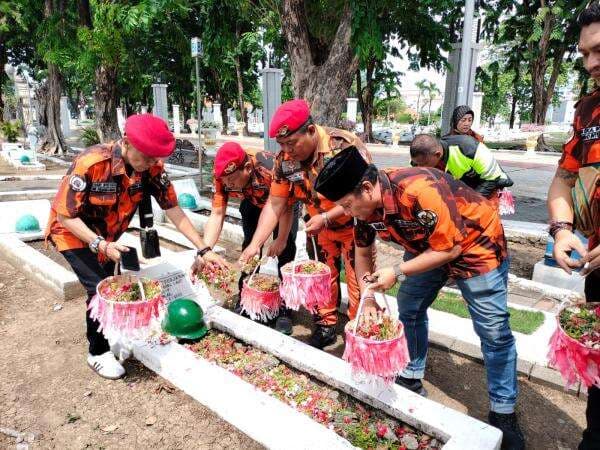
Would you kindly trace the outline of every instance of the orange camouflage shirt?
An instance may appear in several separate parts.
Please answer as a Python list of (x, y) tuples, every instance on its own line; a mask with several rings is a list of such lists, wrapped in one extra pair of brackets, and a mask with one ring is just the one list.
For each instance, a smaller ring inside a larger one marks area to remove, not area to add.
[[(338, 152), (354, 145), (368, 162), (372, 162), (371, 156), (364, 143), (351, 132), (339, 129), (322, 127), (315, 125), (318, 135), (318, 147), (313, 159), (308, 165), (294, 160), (281, 150), (275, 160), (274, 177), (271, 187), (271, 194), (276, 197), (288, 198), (291, 203), (297, 200), (301, 201), (307, 205), (307, 211), (311, 217), (330, 210), (337, 205), (317, 192), (314, 188), (317, 176), (328, 161)], [(334, 229), (346, 226), (352, 225), (352, 217), (343, 215), (332, 222), (330, 228)]]
[[(596, 90), (581, 99), (576, 105), (572, 132), (572, 136), (563, 146), (563, 153), (558, 166), (576, 174), (583, 166), (600, 166), (600, 88)], [(591, 203), (592, 221), (595, 225), (595, 233), (589, 240), (590, 249), (600, 244), (600, 187), (596, 186)]]
[(376, 234), (384, 240), (396, 242), (401, 245), (410, 253), (420, 254), (430, 248), (435, 251), (447, 251), (459, 244), (462, 249), (461, 255), (446, 266), (450, 276), (457, 278), (468, 278), (486, 273), (498, 267), (507, 256), (507, 247), (504, 232), (498, 212), (489, 201), (463, 183), (455, 179), (450, 175), (433, 168), (392, 168), (379, 171), (379, 177), (384, 207), (365, 221), (358, 220), (354, 229), (356, 245), (361, 248), (373, 244)]
[[(86, 244), (61, 225), (57, 218), (57, 214), (72, 218), (78, 217), (92, 230), (109, 241), (116, 241), (127, 228), (143, 196), (142, 173), (134, 171), (128, 176), (125, 163), (121, 156), (121, 149), (118, 143), (97, 145), (89, 148), (76, 157), (59, 186), (57, 194), (53, 202), (45, 236), (61, 251), (88, 247)], [(178, 205), (175, 191), (164, 170), (163, 161), (154, 165), (147, 171), (149, 175), (147, 185), (150, 193), (157, 201), (162, 209), (169, 209)]]
[(260, 208), (264, 206), (269, 196), (270, 189), (272, 178), (272, 172), (274, 160), (274, 155), (266, 152), (256, 152), (249, 150), (245, 150), (253, 166), (253, 171), (248, 186), (241, 190), (232, 190), (227, 188), (224, 184), (221, 179), (214, 179), (213, 183), (214, 187), (214, 194), (212, 204), (213, 208), (220, 207), (226, 207), (229, 197), (248, 199), (254, 205)]

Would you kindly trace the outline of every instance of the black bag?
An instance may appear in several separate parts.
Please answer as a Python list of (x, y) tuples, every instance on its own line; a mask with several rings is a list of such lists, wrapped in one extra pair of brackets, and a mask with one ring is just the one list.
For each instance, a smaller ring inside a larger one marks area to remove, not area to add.
[(138, 207), (140, 226), (140, 237), (142, 254), (145, 259), (149, 259), (161, 256), (159, 238), (157, 231), (153, 227), (153, 215), (151, 199), (148, 187), (148, 172), (144, 173), (142, 178), (143, 192), (143, 198)]

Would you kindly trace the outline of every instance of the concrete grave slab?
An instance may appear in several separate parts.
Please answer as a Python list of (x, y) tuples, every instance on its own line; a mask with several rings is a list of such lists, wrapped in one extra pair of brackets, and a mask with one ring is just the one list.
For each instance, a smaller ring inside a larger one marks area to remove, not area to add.
[[(0, 220), (0, 234), (15, 233), (15, 227), (18, 219), (27, 214), (33, 215), (38, 220), (42, 233), (47, 223), (51, 205), (49, 200), (27, 200), (25, 201), (10, 201), (0, 202), (0, 216), (3, 220)], [(34, 233), (23, 233), (22, 236), (26, 238), (29, 236), (30, 240), (34, 236), (40, 236), (39, 232)]]
[(197, 206), (196, 210), (200, 209), (201, 196), (193, 180), (188, 178), (183, 179), (173, 180), (172, 183), (175, 189), (178, 198), (185, 193), (189, 194), (193, 196)]
[(0, 202), (4, 202), (22, 200), (33, 200), (46, 199), (48, 200), (53, 199), (58, 191), (55, 189), (36, 189), (34, 190), (26, 190), (8, 191), (0, 192)]
[(13, 235), (0, 236), (0, 255), (14, 267), (23, 272), (27, 277), (40, 284), (47, 287), (65, 300), (67, 300), (78, 297), (84, 294), (83, 288), (74, 274), (49, 258), (23, 242)]
[(583, 294), (584, 290), (585, 277), (583, 277), (576, 272), (574, 272), (570, 275), (565, 272), (562, 268), (549, 266), (542, 260), (535, 264), (532, 279), (537, 282), (563, 289)]

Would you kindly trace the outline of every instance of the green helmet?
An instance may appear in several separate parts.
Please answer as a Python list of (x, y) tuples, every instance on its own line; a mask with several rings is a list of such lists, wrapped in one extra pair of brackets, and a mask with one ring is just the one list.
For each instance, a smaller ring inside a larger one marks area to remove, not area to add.
[(182, 193), (178, 198), (178, 203), (181, 208), (194, 210), (198, 208), (197, 203), (193, 195), (188, 193)]
[(40, 231), (40, 226), (39, 222), (36, 217), (30, 214), (25, 214), (18, 219), (15, 225), (15, 232), (22, 233)]
[(181, 298), (173, 301), (168, 305), (167, 313), (162, 323), (162, 329), (167, 333), (178, 338), (191, 340), (203, 337), (208, 331), (203, 319), (203, 312), (201, 308), (195, 301), (185, 298)]
[(21, 165), (22, 164), (30, 164), (30, 160), (29, 156), (25, 155), (22, 155), (20, 158)]

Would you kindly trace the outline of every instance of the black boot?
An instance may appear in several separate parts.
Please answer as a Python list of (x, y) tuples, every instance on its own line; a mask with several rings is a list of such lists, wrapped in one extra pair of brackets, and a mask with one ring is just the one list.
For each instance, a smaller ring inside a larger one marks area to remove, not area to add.
[(421, 379), (413, 379), (407, 378), (400, 376), (396, 376), (395, 383), (402, 387), (403, 387), (424, 397), (427, 397), (427, 392), (422, 383)]
[(515, 413), (503, 414), (490, 411), (488, 418), (489, 424), (501, 430), (503, 434), (501, 449), (504, 450), (521, 450), (525, 449), (525, 442), (523, 434), (519, 426), (516, 414)]
[(290, 312), (287, 308), (282, 308), (279, 315), (276, 319), (274, 327), (276, 331), (278, 331), (286, 335), (292, 335), (293, 329), (293, 325), (291, 317)]
[(336, 340), (336, 335), (335, 326), (316, 325), (315, 329), (309, 340), (309, 345), (319, 349), (322, 349), (327, 346), (334, 343)]

